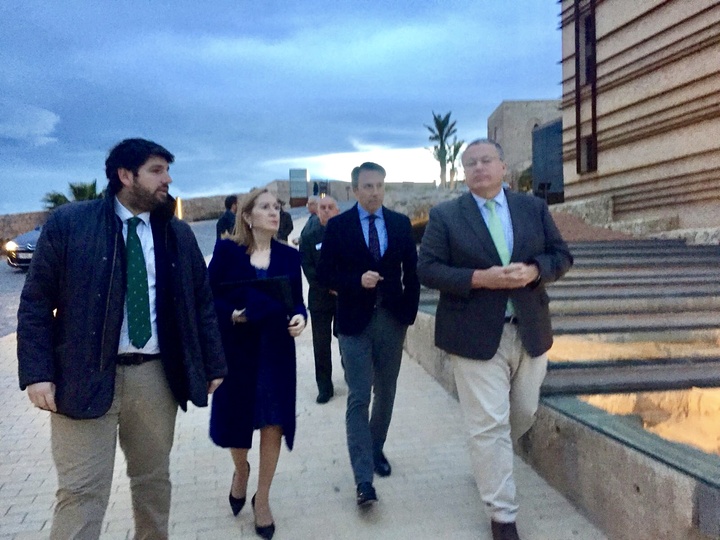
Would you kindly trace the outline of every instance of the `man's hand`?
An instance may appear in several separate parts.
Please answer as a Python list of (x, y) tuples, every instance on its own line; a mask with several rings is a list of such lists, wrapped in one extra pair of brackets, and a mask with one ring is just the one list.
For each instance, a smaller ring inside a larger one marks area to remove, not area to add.
[(306, 325), (305, 319), (302, 315), (298, 314), (292, 317), (289, 322), (288, 329), (289, 332), (292, 337), (298, 337), (302, 332)]
[(361, 277), (361, 283), (362, 287), (368, 289), (372, 289), (376, 287), (379, 281), (384, 279), (378, 272), (372, 271), (366, 271)]
[(504, 289), (515, 289), (524, 287), (536, 280), (539, 275), (539, 270), (536, 265), (532, 264), (518, 263), (512, 263), (507, 266), (494, 266), (484, 270), (475, 270), (472, 275), (471, 284), (471, 288)]
[(209, 395), (214, 393), (214, 392), (220, 385), (223, 381), (223, 378), (212, 379), (208, 384), (208, 391), (207, 391)]
[(57, 408), (55, 402), (55, 384), (51, 382), (39, 382), (27, 386), (28, 397), (35, 406), (41, 409), (53, 412), (57, 412)]

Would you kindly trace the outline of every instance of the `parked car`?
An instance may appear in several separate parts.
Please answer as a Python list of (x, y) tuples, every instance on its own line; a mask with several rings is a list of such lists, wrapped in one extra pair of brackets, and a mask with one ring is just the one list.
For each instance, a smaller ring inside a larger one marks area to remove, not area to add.
[(27, 270), (30, 264), (40, 235), (41, 227), (37, 227), (36, 229), (20, 235), (6, 243), (4, 247), (8, 265), (12, 267)]

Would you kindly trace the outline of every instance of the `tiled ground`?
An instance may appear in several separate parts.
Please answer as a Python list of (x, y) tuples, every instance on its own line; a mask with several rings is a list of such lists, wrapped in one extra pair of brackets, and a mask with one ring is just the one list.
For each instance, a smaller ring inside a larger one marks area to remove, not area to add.
[[(451, 538), (457, 540), (490, 540), (490, 530), (475, 488), (462, 433), (459, 405), (421, 367), (406, 360), (401, 371), (394, 417), (385, 451), (393, 466), (393, 475), (376, 481), (380, 502), (367, 512), (359, 512), (354, 501), (354, 488), (344, 436), (344, 405), (347, 392), (335, 347), (335, 375), (336, 397), (324, 406), (316, 405), (310, 329), (298, 339), (298, 428), (294, 452), (283, 450), (270, 497), (277, 528), (276, 539), (311, 540), (319, 538), (345, 540), (379, 539), (398, 540), (429, 540)], [(17, 389), (15, 334), (0, 338), (0, 540), (47, 539), (56, 483), (50, 452), (48, 414), (32, 408), (26, 396)], [(170, 537), (176, 540), (211, 540), (231, 538), (256, 538), (250, 507), (234, 519), (226, 501), (233, 468), (227, 451), (214, 447), (207, 435), (208, 409), (192, 409), (178, 418), (172, 464), (173, 496)], [(517, 479), (521, 500), (519, 528), (524, 540), (596, 540), (606, 538), (524, 463), (517, 459)], [(122, 456), (118, 451), (113, 491), (102, 540), (133, 538), (128, 486)], [(257, 477), (257, 452), (251, 451), (250, 494)], [(303, 224), (296, 222), (296, 235)]]

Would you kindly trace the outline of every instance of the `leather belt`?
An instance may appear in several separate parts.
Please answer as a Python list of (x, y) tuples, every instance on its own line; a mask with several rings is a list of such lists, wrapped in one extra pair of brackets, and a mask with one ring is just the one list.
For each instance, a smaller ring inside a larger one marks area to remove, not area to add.
[(159, 354), (126, 353), (117, 355), (116, 360), (116, 365), (129, 366), (135, 365), (139, 365), (150, 361), (159, 360), (162, 356)]
[(505, 324), (512, 324), (517, 325), (518, 323), (518, 321), (517, 316), (513, 315), (511, 316), (506, 316), (504, 319)]

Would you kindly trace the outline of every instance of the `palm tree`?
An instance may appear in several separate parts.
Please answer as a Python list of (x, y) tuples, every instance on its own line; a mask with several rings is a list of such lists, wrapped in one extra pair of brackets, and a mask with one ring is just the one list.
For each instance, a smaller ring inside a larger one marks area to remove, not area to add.
[(434, 125), (433, 127), (426, 125), (425, 126), (431, 133), (429, 140), (437, 143), (434, 148), (434, 154), (440, 165), (440, 187), (446, 187), (446, 169), (448, 161), (448, 138), (456, 133), (455, 121), (450, 121), (451, 111), (444, 116), (432, 112)]
[(70, 199), (63, 193), (55, 191), (50, 192), (45, 195), (42, 200), (48, 210), (52, 210), (64, 204), (74, 201), (91, 200), (103, 197), (103, 192), (97, 193), (97, 181), (95, 180), (89, 183), (69, 183), (69, 188), (72, 199)]
[(447, 161), (450, 166), (450, 170), (449, 189), (455, 189), (456, 185), (457, 167), (457, 161), (460, 155), (460, 151), (465, 141), (458, 141), (456, 137), (453, 137), (453, 142), (448, 145), (448, 157)]

